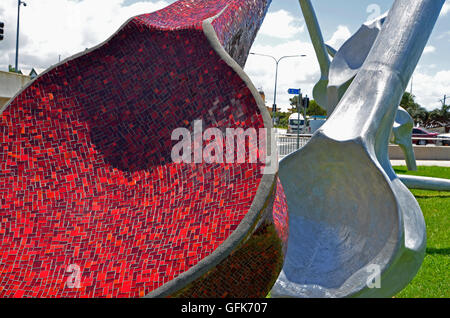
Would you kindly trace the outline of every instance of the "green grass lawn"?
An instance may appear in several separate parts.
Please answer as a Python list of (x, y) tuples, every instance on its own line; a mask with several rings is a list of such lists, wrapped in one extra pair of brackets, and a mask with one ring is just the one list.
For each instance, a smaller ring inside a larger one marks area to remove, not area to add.
[[(435, 298), (450, 297), (450, 192), (443, 192), (416, 190), (411, 190), (417, 199), (422, 209), (425, 219), (427, 227), (427, 245), (426, 256), (420, 270), (412, 282), (402, 291), (395, 296), (399, 298)], [(419, 167), (418, 172), (408, 172), (406, 167), (395, 167), (396, 174), (403, 174), (445, 178), (450, 180), (450, 168), (432, 167)]]

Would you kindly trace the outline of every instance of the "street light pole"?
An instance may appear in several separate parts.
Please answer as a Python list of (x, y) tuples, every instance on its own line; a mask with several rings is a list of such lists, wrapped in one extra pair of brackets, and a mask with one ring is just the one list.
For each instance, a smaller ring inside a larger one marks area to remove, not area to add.
[(275, 123), (277, 108), (276, 100), (277, 98), (277, 94), (278, 74), (278, 70), (279, 64), (283, 59), (287, 58), (302, 57), (306, 57), (306, 55), (302, 55), (284, 56), (282, 57), (277, 60), (276, 58), (270, 55), (254, 53), (250, 53), (251, 55), (255, 55), (267, 57), (271, 58), (275, 61), (276, 65), (275, 79), (274, 98), (272, 114), (272, 119), (273, 125), (275, 128)]
[(27, 5), (24, 1), (18, 0), (18, 7), (17, 22), (17, 26), (16, 43), (16, 47), (15, 66), (15, 72), (18, 73), (18, 60), (19, 42), (19, 35), (20, 17), (20, 7), (23, 3), (24, 6), (28, 6)]
[[(300, 110), (300, 106), (303, 101), (301, 90), (297, 98), (297, 111), (298, 115), (297, 130), (297, 150), (300, 149)], [(306, 124), (306, 119), (305, 122)]]

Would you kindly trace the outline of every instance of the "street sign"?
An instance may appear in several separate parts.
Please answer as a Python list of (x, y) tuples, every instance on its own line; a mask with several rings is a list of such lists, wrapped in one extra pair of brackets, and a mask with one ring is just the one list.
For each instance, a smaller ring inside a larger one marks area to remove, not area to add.
[(301, 91), (300, 89), (289, 89), (288, 92), (288, 94), (294, 95), (298, 95), (302, 92)]

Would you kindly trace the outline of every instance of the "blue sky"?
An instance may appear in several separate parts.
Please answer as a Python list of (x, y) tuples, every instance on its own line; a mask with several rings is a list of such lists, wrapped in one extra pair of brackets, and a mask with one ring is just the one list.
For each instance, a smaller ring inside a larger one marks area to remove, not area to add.
[[(21, 11), (20, 68), (26, 71), (33, 67), (42, 70), (59, 61), (59, 55), (63, 59), (104, 41), (128, 18), (134, 15), (155, 11), (175, 1), (173, 0), (26, 0), (28, 6)], [(298, 0), (273, 0), (267, 16), (252, 49), (253, 52), (272, 55), (279, 57), (286, 55), (307, 54), (305, 58), (284, 60), (280, 65), (278, 106), (286, 110), (289, 106), (288, 87), (300, 88), (309, 95), (319, 76), (318, 65), (301, 12)], [(450, 0), (447, 1), (413, 78), (413, 92), (420, 104), (428, 109), (433, 109), (440, 106), (439, 100), (446, 94), (450, 96), (450, 10)], [(366, 21), (372, 16), (389, 10), (394, 0), (312, 0), (322, 29), (325, 41), (337, 48)], [(17, 0), (0, 0), (0, 20), (6, 23), (5, 40), (0, 42), (0, 70), (6, 70), (9, 63), (14, 65), (15, 43), (15, 29), (17, 10)], [(268, 105), (272, 105), (273, 99), (275, 66), (272, 60), (256, 56), (250, 56), (245, 69), (256, 86), (266, 92)]]

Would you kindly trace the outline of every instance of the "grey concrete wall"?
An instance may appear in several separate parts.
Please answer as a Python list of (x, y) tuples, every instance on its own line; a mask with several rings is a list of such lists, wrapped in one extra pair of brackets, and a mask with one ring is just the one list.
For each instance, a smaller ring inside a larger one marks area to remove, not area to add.
[[(429, 146), (414, 146), (414, 150), (416, 158), (416, 160), (450, 160), (450, 146), (439, 147)], [(393, 145), (389, 145), (389, 155), (391, 160), (405, 160), (404, 156), (399, 146)]]

